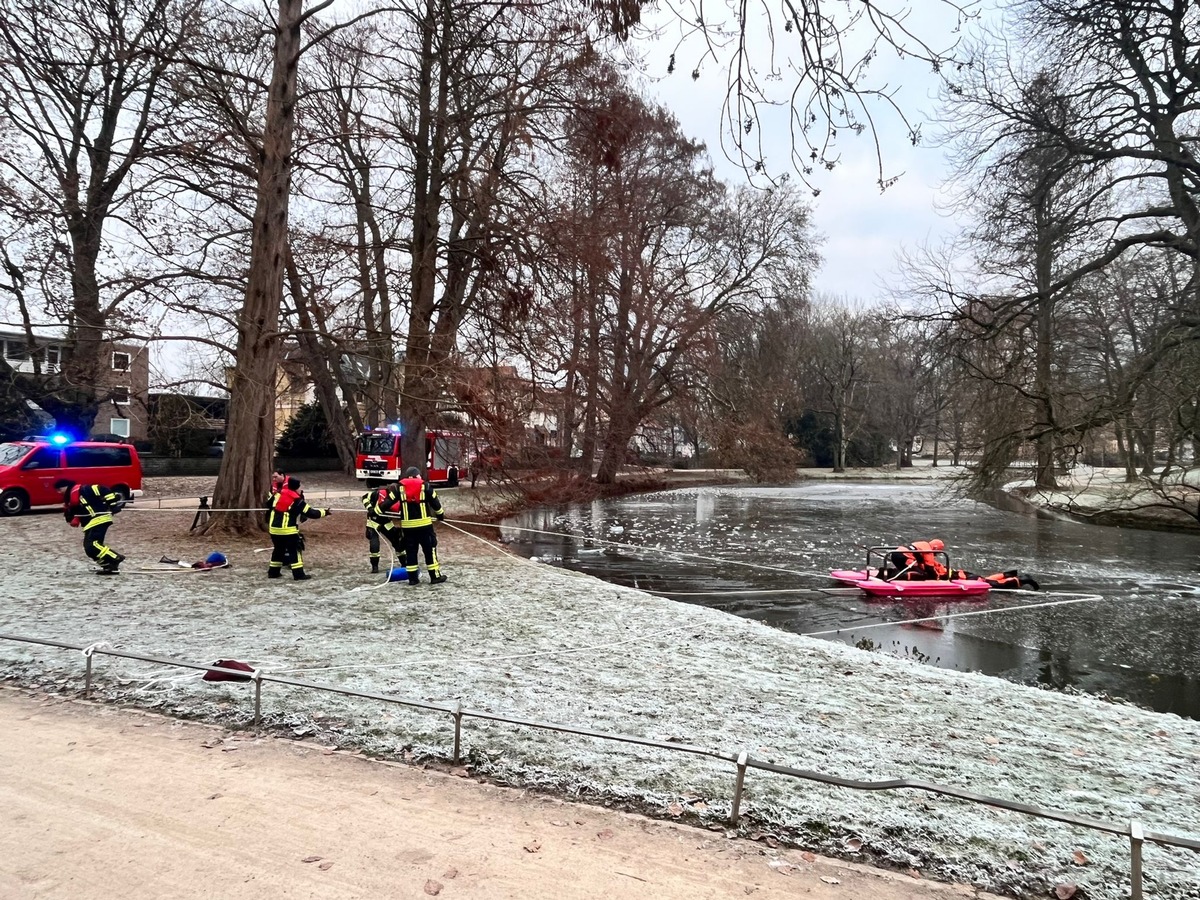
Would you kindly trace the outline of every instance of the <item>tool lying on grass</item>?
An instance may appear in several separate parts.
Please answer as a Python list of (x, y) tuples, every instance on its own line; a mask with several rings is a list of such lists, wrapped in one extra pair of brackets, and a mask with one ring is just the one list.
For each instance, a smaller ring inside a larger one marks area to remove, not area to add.
[[(141, 567), (134, 571), (141, 573), (203, 572), (231, 567), (228, 559), (223, 553), (213, 552), (202, 560), (192, 563), (188, 563), (163, 555), (159, 561), (162, 566), (152, 567)], [(175, 566), (179, 568), (167, 568), (167, 566)]]

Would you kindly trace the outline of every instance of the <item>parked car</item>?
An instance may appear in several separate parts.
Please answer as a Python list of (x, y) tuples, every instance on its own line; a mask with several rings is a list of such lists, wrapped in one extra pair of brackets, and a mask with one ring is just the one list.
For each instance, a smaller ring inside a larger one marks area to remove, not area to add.
[(214, 440), (208, 450), (209, 457), (219, 458), (223, 457), (226, 441), (222, 439), (223, 440)]
[(55, 483), (65, 479), (77, 483), (102, 484), (111, 488), (125, 500), (141, 496), (143, 475), (140, 459), (135, 448), (128, 444), (92, 441), (71, 441), (60, 436), (0, 443), (0, 514), (7, 516), (19, 515), (32, 507), (58, 505), (63, 501), (55, 487)]

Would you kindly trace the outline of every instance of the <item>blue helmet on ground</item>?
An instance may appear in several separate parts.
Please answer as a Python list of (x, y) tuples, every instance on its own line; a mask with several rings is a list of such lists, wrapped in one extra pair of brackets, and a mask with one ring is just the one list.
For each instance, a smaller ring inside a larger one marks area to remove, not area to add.
[(222, 553), (218, 551), (214, 551), (205, 558), (205, 563), (215, 566), (222, 566), (227, 564), (227, 557)]

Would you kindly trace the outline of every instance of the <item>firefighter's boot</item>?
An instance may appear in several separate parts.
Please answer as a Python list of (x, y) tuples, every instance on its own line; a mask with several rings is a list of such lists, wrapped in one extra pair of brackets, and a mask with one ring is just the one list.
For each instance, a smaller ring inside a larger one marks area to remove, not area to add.
[(293, 579), (297, 581), (308, 580), (312, 578), (312, 576), (306, 573), (303, 568), (292, 569)]

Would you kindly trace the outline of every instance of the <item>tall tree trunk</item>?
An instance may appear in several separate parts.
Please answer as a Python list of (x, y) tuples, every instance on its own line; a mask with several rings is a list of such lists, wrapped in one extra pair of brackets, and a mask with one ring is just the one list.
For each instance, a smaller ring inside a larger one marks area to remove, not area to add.
[(287, 254), (287, 276), (290, 289), (296, 308), (300, 326), (298, 340), (304, 353), (308, 369), (313, 379), (315, 392), (325, 417), (328, 435), (332, 438), (342, 470), (345, 474), (353, 475), (355, 470), (356, 452), (355, 443), (339, 398), (339, 379), (334, 374), (340, 371), (340, 360), (334, 347), (328, 352), (321, 345), (323, 329), (315, 329), (309, 299), (290, 248)]
[(213, 498), (213, 508), (239, 510), (210, 520), (209, 531), (216, 529), (244, 533), (265, 530), (264, 518), (258, 511), (268, 491), (274, 453), (275, 433), (274, 425), (280, 313), (287, 241), (297, 67), (300, 53), (302, 0), (279, 0), (273, 67), (263, 133), (246, 297), (238, 320), (237, 357), (232, 379), (227, 427), (227, 442)]
[[(96, 272), (101, 240), (100, 225), (85, 221), (73, 223), (69, 229), (72, 240), (72, 309), (69, 327), (69, 353), (63, 363), (62, 378), (68, 390), (54, 410), (47, 410), (56, 418), (56, 427), (67, 430), (80, 439), (87, 437), (93, 427), (99, 408), (97, 383), (101, 369), (105, 322), (100, 307), (100, 292)], [(96, 218), (101, 222), (104, 218), (97, 214)]]
[(845, 471), (846, 449), (847, 440), (845, 432), (845, 420), (843, 412), (845, 399), (843, 396), (834, 414), (834, 460), (833, 473), (841, 473)]
[(939, 411), (935, 413), (933, 429), (932, 467), (937, 467), (939, 463), (940, 441), (940, 429), (941, 425), (940, 406)]
[(1052, 378), (1054, 359), (1054, 305), (1048, 290), (1039, 289), (1043, 282), (1048, 286), (1050, 281), (1050, 265), (1047, 259), (1044, 265), (1039, 263), (1037, 362), (1037, 387), (1034, 391), (1038, 399), (1037, 424), (1042, 431), (1037, 438), (1038, 461), (1034, 479), (1038, 487), (1057, 487), (1054, 470), (1054, 428), (1055, 424), (1054, 393)]
[[(1135, 445), (1132, 436), (1132, 426), (1123, 425), (1119, 422), (1114, 422), (1114, 432), (1117, 443), (1117, 450), (1122, 462), (1125, 472), (1124, 482), (1131, 484), (1137, 482), (1136, 457)], [(1125, 418), (1128, 422), (1128, 413)]]
[[(438, 64), (434, 42), (438, 19), (438, 0), (426, 0), (422, 32), (421, 63), (417, 89), (418, 123), (415, 141), (414, 190), (411, 248), (411, 295), (409, 325), (403, 368), (403, 391), (399, 413), (402, 428), (401, 451), (405, 466), (414, 465), (425, 471), (425, 427), (434, 416), (438, 394), (435, 375), (430, 366), (430, 337), (436, 302), (439, 232), (445, 152), (447, 66)], [(435, 94), (434, 71), (440, 74)]]
[(595, 478), (597, 484), (609, 485), (615, 483), (618, 474), (625, 462), (629, 446), (640, 418), (636, 410), (632, 408), (633, 401), (631, 397), (625, 396), (614, 397), (610, 410), (611, 416), (602, 444), (601, 455)]

